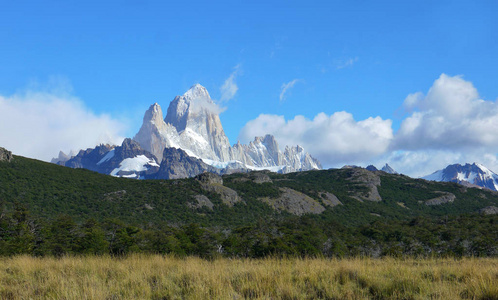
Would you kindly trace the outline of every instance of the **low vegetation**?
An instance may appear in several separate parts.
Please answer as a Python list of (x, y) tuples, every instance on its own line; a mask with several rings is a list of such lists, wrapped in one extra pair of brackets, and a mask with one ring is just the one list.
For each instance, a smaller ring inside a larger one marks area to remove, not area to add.
[(155, 255), (151, 256), (133, 255), (127, 257), (115, 258), (104, 256), (49, 258), (35, 258), (30, 256), (0, 257), (0, 299), (29, 299), (36, 298), (65, 299), (498, 299), (498, 259), (493, 259), (412, 259), (398, 260), (390, 258), (380, 259), (326, 259), (322, 258), (308, 259), (289, 258), (237, 259), (231, 260), (222, 258), (207, 260), (194, 257), (182, 258)]

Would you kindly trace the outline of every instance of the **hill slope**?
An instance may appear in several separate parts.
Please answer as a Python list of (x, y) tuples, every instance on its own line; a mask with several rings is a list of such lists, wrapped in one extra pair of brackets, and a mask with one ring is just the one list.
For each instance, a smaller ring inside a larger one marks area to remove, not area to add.
[(284, 218), (294, 215), (313, 214), (314, 218), (334, 220), (345, 225), (364, 224), (380, 218), (386, 220), (402, 220), (417, 216), (434, 217), (472, 213), (489, 206), (498, 206), (498, 195), (491, 191), (469, 188), (453, 183), (433, 182), (380, 172), (371, 172), (361, 168), (324, 170), (284, 174), (257, 172), (219, 176), (220, 183), (204, 183), (199, 177), (179, 180), (155, 180), (137, 181), (103, 175), (83, 169), (73, 169), (16, 156), (11, 162), (0, 162), (0, 197), (10, 208), (14, 202), (22, 203), (37, 217), (52, 218), (60, 214), (66, 214), (78, 219), (94, 218), (100, 221), (111, 216), (127, 222), (140, 224), (145, 222), (179, 224), (198, 222), (209, 226), (222, 225), (231, 227), (267, 217)]

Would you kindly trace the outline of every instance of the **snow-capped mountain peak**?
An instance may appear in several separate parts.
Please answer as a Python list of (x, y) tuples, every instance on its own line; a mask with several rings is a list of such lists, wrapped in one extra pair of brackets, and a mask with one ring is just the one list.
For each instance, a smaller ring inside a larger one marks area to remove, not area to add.
[(423, 179), (435, 181), (455, 182), (460, 184), (477, 186), (493, 190), (498, 191), (498, 175), (493, 172), (483, 165), (478, 163), (468, 164), (465, 165), (455, 164), (447, 166), (445, 169), (439, 170), (429, 175), (422, 177)]
[(199, 98), (204, 98), (211, 99), (209, 94), (206, 88), (201, 85), (197, 83), (190, 87), (190, 89), (186, 92), (184, 93), (183, 97), (187, 100), (191, 100)]
[(181, 96), (177, 96), (170, 102), (165, 119), (159, 103), (153, 103), (145, 113), (142, 125), (140, 129), (133, 139), (125, 139), (121, 146), (102, 145), (82, 152), (62, 164), (76, 168), (81, 167), (116, 176), (134, 178), (176, 178), (194, 176), (205, 171), (220, 173), (265, 169), (283, 173), (316, 169), (321, 169), (321, 164), (301, 147), (297, 146), (292, 147), (286, 146), (283, 153), (280, 149), (274, 136), (268, 135), (257, 137), (247, 145), (238, 143), (231, 147), (225, 134), (219, 117), (220, 109), (210, 97), (208, 91), (199, 84), (195, 84)]
[(140, 143), (144, 149), (148, 150), (161, 161), (164, 147), (174, 147), (182, 149), (190, 155), (211, 162), (216, 165), (225, 162), (237, 162), (247, 167), (278, 167), (282, 169), (286, 167), (287, 172), (322, 168), (320, 163), (303, 150), (301, 146), (291, 147), (286, 147), (284, 152), (280, 151), (276, 140), (271, 134), (263, 137), (256, 137), (249, 145), (235, 144), (232, 148), (224, 131), (219, 116), (220, 109), (211, 99), (207, 90), (199, 84), (195, 84), (181, 96), (176, 96), (169, 105), (166, 116), (163, 121), (158, 119), (162, 117), (162, 112), (158, 104), (152, 105), (147, 112), (142, 127), (134, 139)]

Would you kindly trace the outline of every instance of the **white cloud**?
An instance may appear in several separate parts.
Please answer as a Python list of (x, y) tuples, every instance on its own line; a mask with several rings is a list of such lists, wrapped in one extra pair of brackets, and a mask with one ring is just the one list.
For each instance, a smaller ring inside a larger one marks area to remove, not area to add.
[(238, 90), (238, 87), (235, 81), (236, 77), (239, 75), (240, 65), (240, 64), (239, 64), (235, 66), (234, 70), (230, 75), (225, 81), (223, 84), (220, 89), (221, 93), (221, 97), (220, 101), (222, 101), (222, 102), (231, 100), (234, 97)]
[(384, 120), (379, 117), (365, 119), (357, 122), (349, 112), (337, 112), (329, 116), (324, 113), (320, 113), (311, 120), (299, 115), (291, 120), (287, 120), (282, 116), (263, 114), (247, 123), (240, 132), (239, 139), (245, 142), (252, 140), (256, 136), (262, 136), (266, 134), (273, 134), (281, 146), (290, 145), (299, 145), (303, 147), (312, 155), (320, 160), (326, 166), (338, 166), (366, 160), (385, 153), (393, 137), (391, 125), (391, 120)]
[(125, 127), (122, 122), (116, 120), (105, 114), (97, 115), (84, 106), (80, 100), (67, 94), (61, 94), (46, 92), (28, 92), (21, 95), (5, 96), (0, 95), (0, 142), (0, 146), (6, 148), (15, 154), (49, 161), (52, 157), (56, 157), (61, 149), (67, 153), (72, 150), (77, 150), (95, 146), (100, 143), (121, 143)]
[(300, 81), (299, 79), (295, 79), (287, 83), (283, 83), (281, 87), (280, 97), (279, 95), (279, 97), (281, 102), (285, 100), (286, 94), (296, 83)]
[(418, 106), (423, 99), (424, 98), (424, 94), (421, 92), (417, 92), (415, 93), (409, 94), (405, 99), (403, 103), (403, 106), (406, 112), (412, 112), (414, 108)]
[(379, 117), (356, 121), (349, 112), (337, 112), (331, 115), (321, 113), (311, 120), (299, 115), (288, 121), (282, 116), (262, 114), (257, 118), (248, 122), (240, 132), (239, 140), (247, 142), (254, 138), (268, 133), (274, 135), (281, 146), (299, 144), (321, 161), (325, 167), (339, 167), (345, 164), (356, 164), (364, 166), (371, 164), (381, 167), (387, 162), (398, 171), (414, 177), (427, 175), (450, 164), (479, 162), (493, 170), (498, 172), (498, 159), (496, 153), (498, 146), (498, 102), (482, 100), (473, 84), (459, 76), (450, 76), (442, 74), (434, 83), (426, 94), (419, 92), (407, 96), (403, 104), (405, 111), (411, 113), (402, 122), (399, 130), (393, 135), (392, 120), (385, 120)]
[(216, 114), (220, 114), (226, 110), (227, 108), (220, 105), (216, 103), (212, 100), (210, 98), (204, 97), (200, 97), (194, 99), (191, 106), (192, 112), (197, 113), (201, 112), (202, 110), (206, 110), (211, 113)]
[(466, 81), (460, 76), (452, 77), (442, 74), (433, 85), (425, 97), (420, 93), (409, 95), (406, 99), (404, 104), (405, 108), (418, 109), (403, 121), (395, 138), (394, 149), (409, 150), (431, 149), (450, 150), (454, 151), (458, 150), (467, 151), (471, 149), (481, 149), (490, 151), (498, 146), (498, 104), (494, 102), (481, 100), (477, 91), (471, 82)]

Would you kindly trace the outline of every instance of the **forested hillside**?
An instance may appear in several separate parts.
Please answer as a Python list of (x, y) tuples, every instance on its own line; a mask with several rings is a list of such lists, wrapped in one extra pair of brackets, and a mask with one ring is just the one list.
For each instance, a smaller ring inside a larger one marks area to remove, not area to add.
[(497, 256), (498, 216), (491, 214), (498, 205), (498, 195), (491, 191), (465, 187), (452, 183), (439, 183), (357, 168), (314, 171), (284, 174), (257, 172), (219, 176), (212, 174), (202, 174), (195, 178), (179, 180), (133, 180), (108, 176), (81, 169), (72, 169), (16, 156), (13, 160), (0, 162), (0, 250), (2, 254), (25, 253), (37, 254), (96, 253), (124, 254), (131, 252), (175, 253), (182, 255), (212, 256), (216, 255), (260, 257), (271, 254), (344, 256), (365, 255), (371, 256), (392, 255), (464, 255)]

